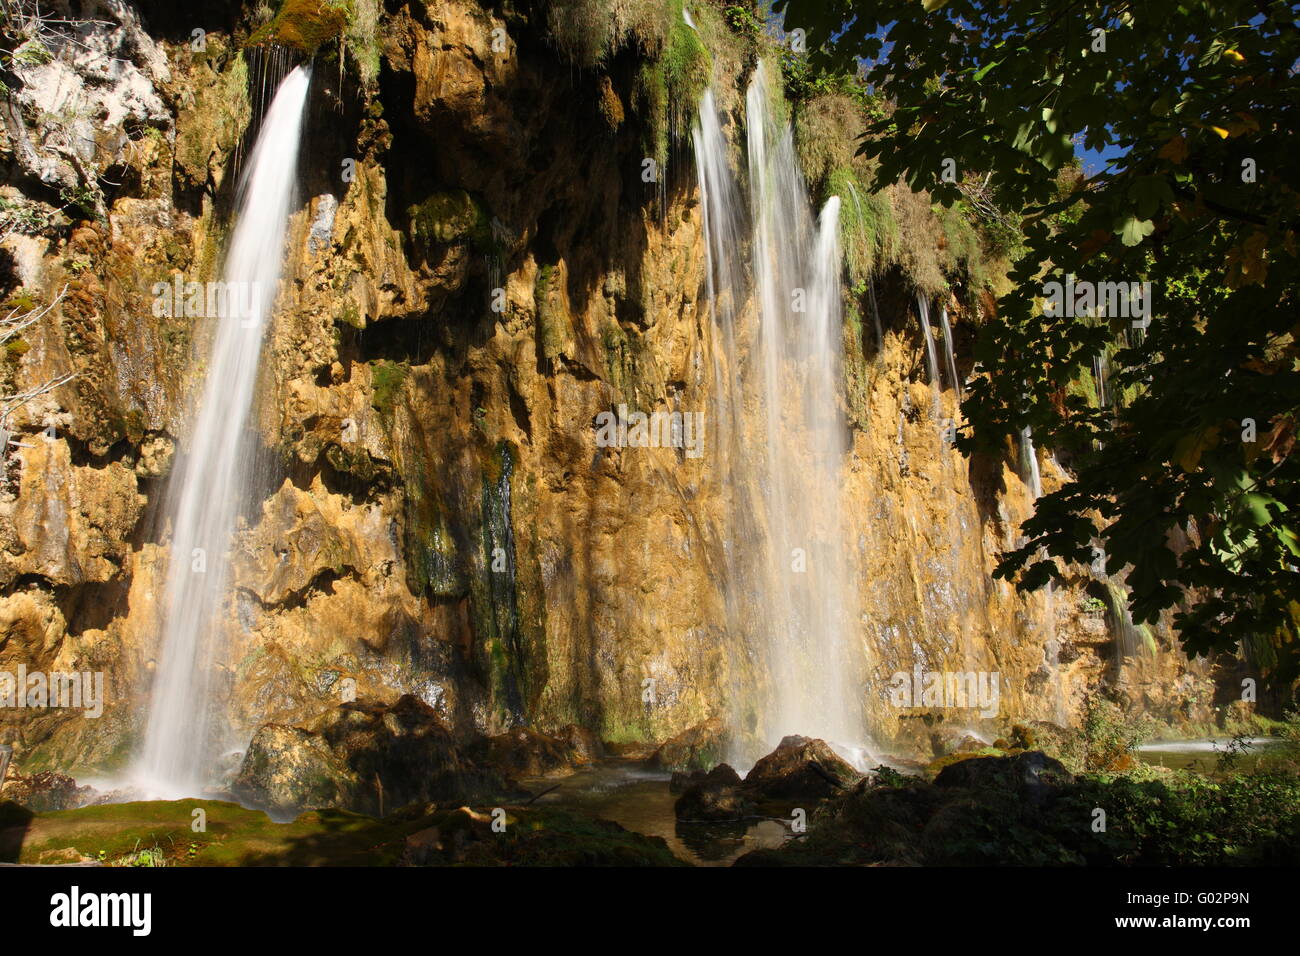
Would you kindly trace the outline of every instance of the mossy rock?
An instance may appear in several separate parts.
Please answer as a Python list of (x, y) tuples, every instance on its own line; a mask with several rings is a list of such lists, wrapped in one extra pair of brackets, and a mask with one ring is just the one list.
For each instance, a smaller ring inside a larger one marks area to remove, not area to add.
[(343, 35), (348, 26), (351, 3), (330, 2), (332, 0), (283, 0), (281, 7), (270, 21), (250, 36), (248, 46), (274, 44), (291, 47), (309, 55), (314, 54), (322, 45)]
[(462, 568), (459, 551), (441, 510), (436, 507), (420, 510), (420, 518), (413, 523), (408, 540), (407, 552), (413, 587), (418, 588), (418, 593), (426, 592), (434, 597), (449, 598), (463, 597), (468, 592), (468, 584)]
[(553, 265), (543, 265), (538, 273), (534, 293), (538, 341), (544, 358), (551, 361), (562, 355), (568, 355), (572, 346), (572, 323), (564, 305), (564, 291), (561, 285), (562, 272)]
[(410, 369), (403, 364), (381, 360), (373, 363), (371, 381), (372, 387), (371, 406), (383, 416), (391, 416), (396, 402)]
[(712, 59), (697, 31), (678, 18), (669, 33), (662, 58), (664, 77), (673, 115), (680, 135), (684, 136), (699, 102), (710, 83), (712, 72)]
[(463, 241), (468, 241), (481, 251), (491, 251), (493, 247), (492, 230), (487, 212), (477, 200), (464, 190), (434, 193), (421, 202), (408, 208), (409, 232), (413, 242), (424, 247), (437, 243), (446, 244)]

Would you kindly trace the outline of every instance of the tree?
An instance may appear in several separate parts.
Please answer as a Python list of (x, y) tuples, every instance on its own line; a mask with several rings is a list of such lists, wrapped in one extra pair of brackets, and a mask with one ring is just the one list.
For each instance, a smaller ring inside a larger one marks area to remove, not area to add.
[[(776, 0), (787, 27), (805, 27), (813, 67), (838, 72), (862, 68), (869, 83), (893, 102), (893, 114), (870, 128), (860, 148), (878, 159), (879, 186), (900, 178), (950, 204), (961, 194), (939, 176), (947, 158), (965, 175), (985, 179), (999, 206), (1023, 213), (1025, 251), (1010, 275), (1016, 285), (981, 329), (976, 354), (984, 372), (962, 408), (970, 424), (960, 443), (965, 452), (998, 451), (1025, 426), (1072, 464), (1073, 480), (1039, 501), (1024, 547), (1003, 557), (998, 573), (1030, 589), (1064, 576), (1066, 563), (1087, 561), (1100, 544), (1113, 571), (1126, 570), (1134, 619), (1150, 622), (1172, 606), (1176, 630), (1189, 654), (1246, 648), (1267, 677), (1288, 684), (1300, 674), (1300, 462), (1292, 455), (1300, 397), (1300, 329), (1297, 298), (1298, 155), (1293, 140), (1300, 103), (1300, 32), (1292, 5), (1268, 0), (1153, 2), (894, 0), (869, 4), (837, 0)], [(1113, 308), (1082, 315), (1044, 310), (1045, 284), (1072, 276), (1083, 282), (1151, 282), (1152, 318), (1143, 331)], [(1075, 140), (1114, 159), (1076, 188), (1062, 192), (1057, 175), (1073, 159)], [(1115, 404), (1087, 400), (1078, 388), (1103, 349), (1113, 355)]]

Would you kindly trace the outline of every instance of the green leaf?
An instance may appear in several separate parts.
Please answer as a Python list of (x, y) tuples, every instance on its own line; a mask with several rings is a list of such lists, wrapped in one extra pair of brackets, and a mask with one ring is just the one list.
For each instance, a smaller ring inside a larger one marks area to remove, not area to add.
[(1143, 239), (1154, 231), (1154, 224), (1149, 220), (1141, 220), (1134, 216), (1129, 216), (1122, 224), (1117, 231), (1120, 233), (1122, 242), (1126, 246), (1135, 246), (1141, 243)]

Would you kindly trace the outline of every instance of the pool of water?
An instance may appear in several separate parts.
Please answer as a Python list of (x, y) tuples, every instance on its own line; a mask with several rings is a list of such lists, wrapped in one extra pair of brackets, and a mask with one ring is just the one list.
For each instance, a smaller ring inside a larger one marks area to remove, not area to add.
[[(1220, 758), (1232, 742), (1231, 738), (1206, 738), (1195, 740), (1173, 741), (1155, 741), (1136, 748), (1136, 756), (1147, 763), (1177, 769), (1211, 773), (1219, 770)], [(1252, 769), (1267, 755), (1273, 755), (1288, 745), (1286, 741), (1268, 737), (1257, 737), (1243, 741), (1244, 747), (1233, 763), (1234, 769), (1247, 770)]]
[(530, 779), (521, 783), (532, 793), (540, 793), (550, 787), (557, 788), (537, 799), (537, 805), (553, 805), (575, 810), (618, 823), (626, 829), (646, 835), (662, 837), (675, 855), (690, 863), (707, 866), (727, 866), (740, 856), (755, 849), (780, 847), (791, 835), (789, 828), (780, 820), (754, 819), (736, 823), (681, 823), (675, 818), (674, 805), (679, 796), (669, 790), (670, 774), (644, 770), (634, 761), (608, 761), (563, 778)]

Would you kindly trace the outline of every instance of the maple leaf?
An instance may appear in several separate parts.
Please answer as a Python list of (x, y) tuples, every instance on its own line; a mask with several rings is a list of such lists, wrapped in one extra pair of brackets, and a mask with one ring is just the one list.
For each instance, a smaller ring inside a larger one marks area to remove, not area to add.
[(1268, 452), (1275, 464), (1279, 463), (1290, 455), (1296, 440), (1294, 419), (1289, 414), (1283, 414), (1274, 417), (1270, 423), (1272, 427), (1264, 436), (1263, 451)]
[(1182, 164), (1186, 158), (1188, 150), (1185, 138), (1180, 134), (1174, 136), (1164, 144), (1158, 152), (1158, 157), (1166, 159), (1175, 164)]

